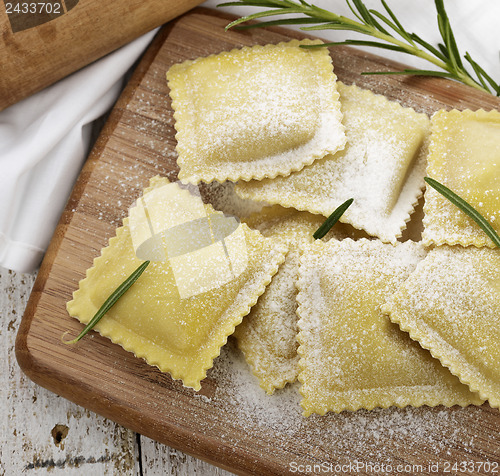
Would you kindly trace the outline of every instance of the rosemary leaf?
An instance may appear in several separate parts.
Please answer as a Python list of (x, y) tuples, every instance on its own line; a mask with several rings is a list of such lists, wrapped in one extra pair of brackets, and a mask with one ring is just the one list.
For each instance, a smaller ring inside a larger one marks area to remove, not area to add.
[(402, 71), (392, 71), (384, 72), (386, 71), (366, 72), (362, 72), (361, 75), (406, 75), (427, 76), (431, 76), (448, 78), (452, 78), (452, 74), (443, 72), (438, 72), (431, 70), (414, 70), (406, 69)]
[(440, 49), (433, 46), (429, 43), (422, 39), (421, 37), (414, 33), (410, 34), (412, 40), (417, 43), (419, 44), (429, 51), (435, 56), (439, 59), (444, 62), (446, 62), (447, 58), (446, 57), (440, 50)]
[(334, 211), (316, 231), (313, 235), (314, 238), (317, 239), (323, 238), (330, 230), (340, 218), (353, 202), (355, 200), (352, 198), (347, 200), (342, 204), (334, 210)]
[[(381, 0), (382, 4), (396, 26), (397, 24), (397, 30), (396, 28), (392, 26), (392, 28), (396, 31), (409, 42), (413, 44), (412, 40), (410, 35), (407, 34), (402, 25), (396, 16), (392, 11), (385, 0)], [(375, 14), (375, 10), (371, 12)]]
[(484, 78), (496, 92), (497, 96), (500, 96), (500, 84), (496, 84), (492, 77), (486, 73), (484, 69), (473, 60), (468, 52), (464, 56), (465, 58), (471, 65), (475, 71), (478, 77), (484, 85), (483, 78)]
[[(395, 24), (384, 15), (379, 12), (375, 10), (370, 10), (370, 12), (374, 16), (381, 20), (383, 22), (393, 30), (400, 35), (406, 40), (411, 43), (411, 38), (405, 34), (404, 30), (402, 30)], [(385, 30), (383, 31), (387, 34), (389, 34), (389, 32)]]
[(459, 71), (462, 67), (459, 54), (458, 53), (449, 24), (446, 22), (445, 29), (445, 43), (449, 51), (449, 55), (453, 71)]
[(67, 344), (74, 344), (81, 340), (101, 319), (116, 303), (121, 297), (137, 280), (148, 266), (151, 261), (145, 261), (111, 294), (90, 321), (76, 338), (70, 341), (61, 340)]
[[(304, 27), (300, 29), (307, 31), (324, 30), (328, 29), (335, 30), (347, 30), (352, 31), (363, 34), (366, 34), (366, 30), (363, 26), (351, 25), (347, 25), (336, 22), (331, 22), (327, 23), (324, 23), (320, 25), (309, 27)], [(315, 45), (301, 45), (301, 47), (306, 48), (310, 47)], [(324, 46), (323, 44), (319, 46)]]
[(351, 3), (351, 0), (346, 0), (346, 2), (348, 6), (351, 11), (355, 16), (357, 18), (362, 22), (363, 22), (363, 19), (353, 6)]
[(481, 84), (486, 88), (488, 87), (483, 76), (481, 71), (477, 64), (468, 56), (468, 53), (466, 53), (465, 58), (471, 65), (475, 72)]
[(285, 14), (294, 13), (300, 13), (300, 10), (296, 9), (288, 9), (283, 8), (279, 9), (260, 12), (253, 14), (247, 16), (236, 20), (232, 22), (225, 27), (225, 31), (239, 24), (247, 21), (265, 17)]
[(498, 247), (500, 247), (500, 237), (489, 222), (473, 207), (467, 202), (445, 186), (434, 179), (425, 176), (425, 181), (438, 192), (474, 220), (494, 243)]
[(449, 20), (448, 16), (445, 9), (443, 0), (435, 0), (436, 9), (438, 13), (438, 21), (442, 26), (441, 34), (446, 46), (449, 51), (449, 55), (453, 65), (458, 70), (463, 68), (462, 62), (460, 58), (460, 55), (454, 36)]
[(254, 6), (278, 8), (286, 6), (286, 3), (282, 1), (262, 0), (242, 0), (238, 1), (234, 1), (222, 3), (217, 5), (217, 7), (240, 6)]
[[(263, 27), (280, 26), (287, 25), (308, 24), (312, 24), (317, 23), (317, 20), (311, 18), (309, 19), (294, 18), (290, 19), (282, 19), (274, 21), (261, 22), (235, 26), (234, 28), (238, 30), (245, 30), (259, 28)], [(302, 46), (308, 46), (307, 44)]]
[(369, 12), (369, 11), (366, 7), (361, 0), (352, 0), (360, 15), (366, 24), (373, 26), (376, 26), (372, 16)]
[[(338, 45), (347, 45), (362, 46), (377, 47), (382, 49), (386, 49), (401, 52), (405, 52), (405, 50), (399, 46), (381, 43), (371, 41), (359, 40), (346, 40), (338, 42), (330, 42), (321, 44), (313, 45), (300, 45), (306, 49), (312, 49), (320, 47), (328, 47)], [(302, 28), (305, 30), (313, 30), (318, 28)]]
[(447, 48), (444, 44), (440, 43), (438, 43), (438, 47), (440, 51), (444, 58), (444, 62), (449, 61), (449, 53)]

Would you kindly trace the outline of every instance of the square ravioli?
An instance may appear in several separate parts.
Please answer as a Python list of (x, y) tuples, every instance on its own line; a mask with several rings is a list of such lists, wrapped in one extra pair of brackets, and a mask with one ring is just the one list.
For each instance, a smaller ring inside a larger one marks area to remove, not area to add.
[(431, 250), (425, 260), (421, 262), (414, 273), (401, 286), (382, 309), (403, 329), (409, 332), (410, 336), (426, 348), (466, 384), (494, 407), (500, 407), (500, 250), (496, 249), (442, 245)]
[[(168, 258), (161, 261), (152, 261), (142, 275), (99, 322), (95, 327), (97, 331), (162, 371), (170, 373), (174, 379), (181, 379), (184, 385), (199, 390), (201, 381), (231, 334), (263, 292), (284, 259), (287, 248), (283, 243), (264, 237), (244, 224), (239, 224), (237, 230), (243, 240), (235, 240), (235, 232), (224, 237), (214, 238), (214, 225), (224, 217), (222, 213), (214, 211), (211, 206), (200, 203), (205, 210), (205, 217), (197, 218), (198, 210), (188, 208), (184, 190), (180, 191), (175, 216), (180, 233), (176, 233), (178, 243), (174, 243), (174, 235), (163, 234), (163, 243), (167, 242)], [(67, 307), (69, 314), (87, 324), (104, 301), (143, 261), (137, 257), (134, 230), (130, 224), (132, 213), (95, 260)], [(234, 271), (234, 256), (238, 254), (245, 256), (244, 265), (237, 273), (214, 286), (207, 286), (209, 278), (220, 279), (227, 269)], [(171, 185), (166, 179), (154, 179), (150, 188), (145, 190), (144, 196), (162, 186)], [(195, 225), (209, 224), (208, 244), (200, 239), (202, 234)], [(182, 206), (186, 209), (186, 216), (195, 216), (193, 220), (181, 223), (179, 217)], [(153, 204), (149, 203), (149, 217), (154, 226)], [(189, 283), (193, 268), (197, 269), (197, 277)], [(219, 269), (218, 277), (211, 271), (211, 267)], [(193, 244), (195, 249), (190, 249), (189, 244)], [(183, 279), (183, 270), (188, 272)]]
[[(296, 284), (301, 244), (314, 242), (313, 234), (324, 221), (324, 217), (277, 206), (270, 206), (244, 220), (250, 227), (259, 231), (265, 236), (284, 240), (290, 248), (285, 260), (259, 300), (235, 331), (238, 344), (254, 374), (258, 379), (261, 387), (269, 394), (296, 380), (298, 373), (297, 339)], [(326, 238), (340, 238), (348, 234), (342, 226), (333, 228)]]
[[(500, 112), (494, 111), (486, 112), (482, 110), (474, 112), (468, 110), (461, 112), (455, 110), (437, 112), (431, 119), (431, 143), (428, 163), (427, 174), (449, 188), (479, 211), (492, 225), (496, 232), (500, 232)], [(458, 244), (465, 246), (471, 245), (495, 247), (494, 243), (473, 220), (430, 186), (425, 193), (425, 207), (424, 230), (422, 238), (425, 245)]]
[(299, 170), (319, 159), (344, 147), (345, 136), (332, 61), (326, 48), (304, 49), (299, 45), (321, 44), (320, 40), (294, 40), (287, 43), (243, 48), (173, 65), (167, 74), (174, 112), (180, 181), (192, 183), (231, 180), (243, 180), (272, 178)]
[(416, 243), (407, 242), (394, 245), (368, 240), (353, 241), (349, 240), (317, 242), (304, 251), (299, 272), (298, 290), (299, 339), (300, 371), (298, 379), (301, 383), (302, 405), (305, 417), (315, 412), (321, 415), (328, 411), (340, 412), (344, 410), (371, 409), (375, 407), (437, 405), (466, 405), (482, 401), (424, 349), (414, 342), (382, 313), (381, 306), (410, 274), (425, 255), (424, 249)]
[(363, 230), (385, 242), (395, 242), (408, 222), (424, 186), (429, 120), (427, 116), (401, 106), (369, 91), (339, 83), (341, 106), (347, 138), (346, 148), (288, 176), (236, 184), (236, 191), (241, 197), (294, 208), (328, 216), (342, 203), (349, 198), (354, 198), (354, 202), (342, 216), (341, 221)]

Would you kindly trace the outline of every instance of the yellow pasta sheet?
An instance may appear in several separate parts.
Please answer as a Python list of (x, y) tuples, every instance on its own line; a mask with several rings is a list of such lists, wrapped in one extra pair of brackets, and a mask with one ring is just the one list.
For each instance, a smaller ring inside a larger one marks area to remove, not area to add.
[[(250, 216), (245, 221), (250, 227), (258, 230), (265, 236), (283, 240), (289, 245), (289, 251), (284, 262), (259, 300), (235, 331), (239, 347), (242, 351), (254, 374), (259, 380), (261, 387), (269, 394), (289, 383), (294, 382), (298, 374), (296, 294), (296, 284), (298, 269), (300, 245), (314, 242), (313, 234), (324, 221), (324, 217), (277, 206), (272, 206)], [(339, 227), (334, 227), (325, 239), (345, 237), (348, 232), (341, 223)]]
[[(492, 225), (495, 230), (500, 234), (500, 111), (447, 111), (441, 110), (432, 117), (432, 132), (427, 174), (452, 190), (479, 211)], [(427, 245), (456, 244), (494, 247), (494, 243), (481, 229), (476, 222), (432, 188), (428, 187), (425, 193), (423, 243)]]
[(182, 181), (192, 183), (272, 177), (286, 175), (344, 147), (345, 135), (331, 59), (326, 48), (303, 49), (300, 45), (322, 43), (318, 40), (294, 40), (287, 43), (243, 48), (173, 65), (167, 75), (177, 129), (179, 177)]
[(476, 391), (494, 407), (500, 407), (500, 250), (496, 249), (442, 245), (431, 250), (425, 260), (420, 263), (416, 271), (403, 283), (395, 294), (384, 307), (384, 311), (388, 313), (392, 321), (397, 323), (424, 347), (428, 349), (463, 382), (469, 385), (472, 390)]
[[(169, 209), (176, 211), (170, 217), (180, 222), (175, 225), (182, 233), (168, 233), (169, 229), (162, 234), (168, 256), (165, 260), (151, 262), (142, 275), (95, 327), (97, 331), (162, 371), (170, 373), (173, 378), (182, 380), (184, 385), (199, 390), (201, 381), (230, 335), (256, 302), (284, 259), (287, 248), (284, 244), (264, 237), (257, 231), (250, 230), (246, 224), (239, 224), (235, 232), (217, 238), (214, 225), (225, 216), (208, 205), (192, 201), (186, 197), (187, 191), (179, 189), (180, 202), (169, 205)], [(67, 306), (69, 314), (87, 324), (105, 300), (142, 262), (134, 251), (139, 248), (132, 238), (129, 223), (140, 211), (139, 201), (129, 217), (96, 259)], [(151, 229), (168, 215), (167, 211), (155, 218), (158, 202), (148, 200), (157, 196), (158, 187), (166, 187), (164, 198), (176, 193), (177, 184), (171, 184), (165, 179), (154, 179), (143, 200), (148, 206)], [(199, 225), (210, 223), (209, 243), (203, 242)], [(133, 231), (134, 239), (142, 233), (140, 218), (134, 218), (136, 227)], [(179, 217), (181, 213), (191, 220), (181, 223)], [(187, 247), (191, 243), (197, 244), (194, 249)]]
[(413, 341), (381, 312), (381, 306), (410, 274), (425, 254), (421, 246), (412, 242), (399, 243), (395, 246), (377, 241), (332, 240), (326, 243), (317, 242), (304, 251), (299, 272), (298, 294), (300, 374), (298, 378), (301, 383), (302, 405), (306, 417), (312, 413), (323, 414), (328, 411), (356, 410), (360, 408), (371, 409), (375, 407), (437, 405), (456, 405), (480, 404), (481, 400), (417, 343)]
[(349, 198), (353, 198), (354, 202), (344, 214), (340, 220), (387, 242), (395, 242), (406, 226), (424, 187), (428, 133), (430, 123), (428, 117), (366, 90), (338, 83), (344, 125), (346, 129), (347, 141), (345, 149), (318, 161), (296, 173), (271, 180), (240, 182), (235, 186), (236, 193), (244, 198), (295, 208), (328, 217), (338, 206)]

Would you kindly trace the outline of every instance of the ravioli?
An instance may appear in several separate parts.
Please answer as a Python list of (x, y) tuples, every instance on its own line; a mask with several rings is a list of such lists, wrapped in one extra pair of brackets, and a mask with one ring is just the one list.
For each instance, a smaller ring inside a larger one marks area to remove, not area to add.
[(348, 239), (343, 241), (316, 242), (304, 251), (299, 272), (298, 294), (300, 374), (298, 378), (301, 383), (302, 405), (305, 417), (314, 412), (322, 415), (329, 411), (340, 412), (344, 410), (371, 409), (375, 407), (437, 405), (456, 405), (480, 404), (481, 400), (417, 343), (413, 341), (381, 312), (381, 306), (414, 270), (417, 264), (425, 255), (423, 247), (411, 241), (395, 245), (385, 244), (377, 240), (365, 240), (353, 241)]
[[(314, 241), (313, 234), (324, 221), (324, 217), (277, 206), (272, 206), (250, 216), (245, 221), (251, 228), (259, 230), (264, 236), (284, 240), (290, 248), (284, 262), (256, 304), (235, 331), (238, 344), (254, 374), (259, 380), (260, 385), (268, 394), (272, 394), (275, 390), (295, 381), (298, 374), (297, 338), (296, 285), (300, 252), (300, 246)], [(326, 238), (338, 238), (348, 235), (344, 225), (338, 232), (335, 226)]]
[[(213, 246), (204, 246), (198, 250), (172, 256), (162, 261), (152, 261), (142, 275), (95, 327), (97, 331), (162, 371), (170, 373), (174, 379), (181, 379), (184, 385), (199, 390), (201, 381), (231, 334), (263, 292), (284, 259), (287, 248), (283, 243), (262, 236), (258, 231), (250, 230), (246, 224), (240, 224), (244, 240), (237, 252), (245, 254), (246, 264), (233, 279), (224, 281), (217, 286), (206, 286), (207, 281), (198, 273), (194, 280), (192, 273), (182, 277), (182, 270), (215, 268), (223, 275), (224, 266), (231, 267), (232, 261), (226, 263), (220, 251), (221, 243), (212, 237)], [(87, 324), (105, 300), (142, 262), (135, 254), (128, 217), (122, 227), (117, 229), (116, 235), (87, 272), (86, 278), (82, 280), (67, 307), (69, 314)], [(219, 212), (215, 212), (211, 206), (204, 205), (210, 223), (224, 215)], [(170, 183), (165, 179), (153, 179), (151, 188), (145, 190), (145, 194), (155, 188)], [(188, 234), (178, 234), (181, 249), (190, 238)], [(222, 247), (228, 256), (235, 252), (227, 241)]]
[(173, 65), (167, 74), (174, 112), (180, 181), (192, 183), (232, 180), (247, 180), (286, 175), (344, 147), (345, 136), (332, 61), (326, 48), (304, 49), (300, 45), (321, 44), (319, 40), (294, 40), (287, 43), (243, 48)]
[(431, 250), (425, 260), (421, 262), (414, 273), (400, 287), (383, 308), (393, 322), (397, 323), (424, 347), (428, 349), (448, 368), (473, 390), (478, 392), (482, 398), (487, 399), (492, 407), (500, 407), (500, 250), (496, 249), (442, 245)]
[[(500, 231), (500, 112), (494, 111), (486, 112), (482, 110), (474, 112), (467, 110), (462, 112), (454, 111), (439, 111), (432, 117), (431, 142), (427, 171), (428, 175), (449, 188), (479, 211), (491, 224), (498, 234)], [(423, 241), (425, 245), (458, 244), (465, 246), (469, 245), (495, 247), (494, 243), (482, 230), (476, 222), (432, 188), (428, 187), (425, 193)]]
[(342, 203), (351, 197), (355, 201), (344, 214), (340, 220), (386, 242), (395, 242), (408, 222), (424, 186), (429, 120), (427, 116), (389, 101), (384, 97), (354, 86), (348, 86), (338, 83), (344, 125), (346, 129), (347, 143), (345, 149), (318, 161), (298, 172), (285, 177), (238, 183), (235, 190), (240, 197), (294, 208), (328, 216)]

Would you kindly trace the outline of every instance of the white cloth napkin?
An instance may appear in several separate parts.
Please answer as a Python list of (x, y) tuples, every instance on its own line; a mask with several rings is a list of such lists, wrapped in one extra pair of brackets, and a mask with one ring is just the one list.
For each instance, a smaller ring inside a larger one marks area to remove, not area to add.
[(155, 30), (40, 92), (0, 112), (0, 266), (27, 273), (37, 268), (48, 245), (62, 211), (88, 151), (92, 122), (104, 114), (115, 102), (123, 86), (123, 77), (153, 38)]
[[(39, 265), (76, 178), (88, 152), (91, 124), (111, 107), (122, 88), (122, 77), (153, 38), (153, 31), (114, 53), (35, 95), (11, 107), (0, 113), (0, 266), (24, 272), (34, 270)], [(463, 52), (469, 51), (474, 59), (498, 82), (500, 78), (500, 65), (499, 61), (500, 39), (497, 23), (500, 16), (500, 3), (496, 0), (454, 0), (445, 2), (457, 41)], [(435, 9), (433, 0), (387, 0), (407, 30), (415, 32), (433, 45), (440, 40), (437, 26)], [(389, 51), (370, 48), (368, 51), (404, 62), (411, 67), (431, 69), (429, 64), (416, 58)], [(352, 17), (345, 0), (319, 0), (313, 3), (323, 8)], [(313, 32), (328, 41), (340, 41), (346, 38), (357, 38), (351, 33), (331, 30)], [(230, 7), (221, 9), (242, 16), (258, 10), (248, 7)], [(367, 6), (379, 10), (383, 9), (379, 0), (365, 0)], [(203, 6), (215, 7), (220, 1), (208, 0)]]

